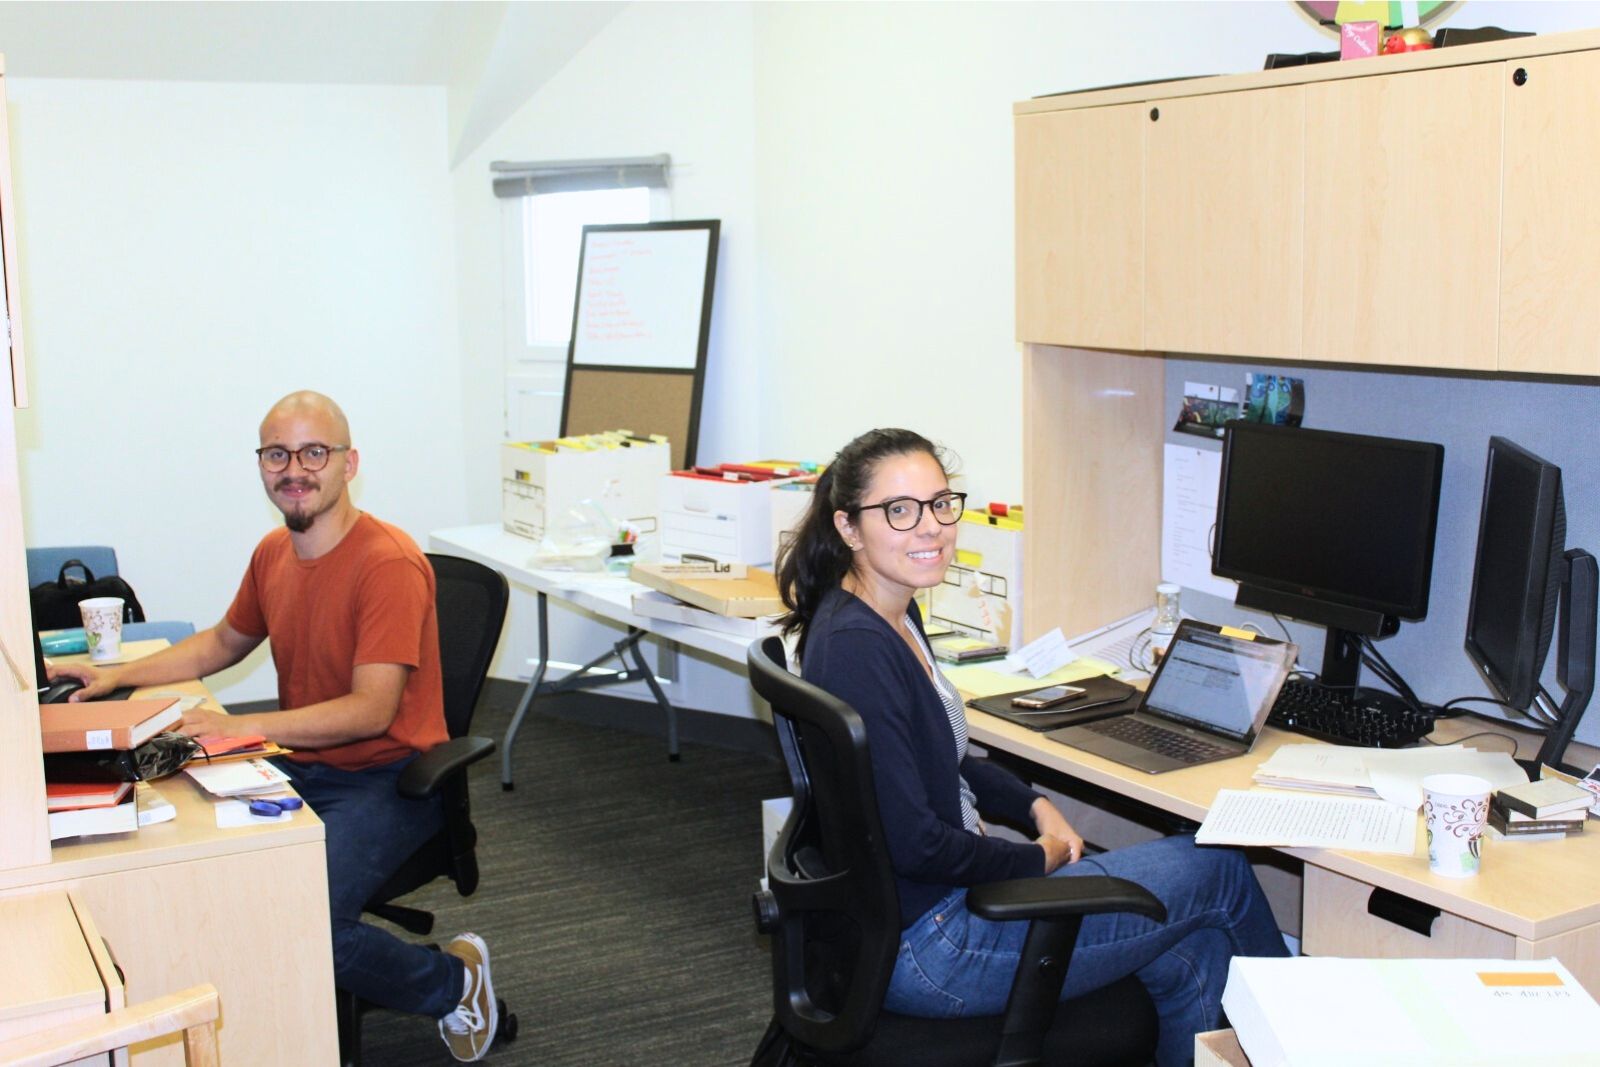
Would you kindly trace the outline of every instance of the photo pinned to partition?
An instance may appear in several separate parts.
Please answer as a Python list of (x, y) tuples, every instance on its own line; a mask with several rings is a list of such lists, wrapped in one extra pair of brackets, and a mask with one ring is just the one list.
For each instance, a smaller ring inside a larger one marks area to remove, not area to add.
[(1305, 391), (1303, 379), (1279, 375), (1246, 373), (1246, 396), (1242, 417), (1245, 421), (1287, 426), (1301, 426), (1305, 404)]
[(1241, 406), (1238, 389), (1219, 385), (1185, 381), (1183, 404), (1173, 431), (1213, 438), (1222, 438), (1225, 423), (1241, 417)]
[(1185, 381), (1183, 402), (1173, 431), (1216, 439), (1223, 437), (1225, 424), (1234, 419), (1285, 426), (1301, 426), (1305, 407), (1305, 388), (1303, 379), (1288, 376), (1246, 372), (1243, 400), (1239, 390), (1227, 386), (1189, 381)]

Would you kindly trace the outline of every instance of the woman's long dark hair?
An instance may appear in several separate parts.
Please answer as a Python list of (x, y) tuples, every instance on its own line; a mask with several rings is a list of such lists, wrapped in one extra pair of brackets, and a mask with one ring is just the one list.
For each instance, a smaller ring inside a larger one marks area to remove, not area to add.
[(817, 483), (809, 505), (792, 541), (781, 551), (776, 568), (780, 595), (788, 611), (779, 622), (785, 635), (799, 631), (797, 652), (803, 656), (807, 629), (824, 595), (842, 581), (850, 570), (854, 554), (844, 542), (834, 524), (835, 511), (855, 512), (878, 463), (888, 456), (926, 453), (948, 473), (938, 449), (926, 438), (908, 429), (872, 429), (849, 442), (835, 457)]

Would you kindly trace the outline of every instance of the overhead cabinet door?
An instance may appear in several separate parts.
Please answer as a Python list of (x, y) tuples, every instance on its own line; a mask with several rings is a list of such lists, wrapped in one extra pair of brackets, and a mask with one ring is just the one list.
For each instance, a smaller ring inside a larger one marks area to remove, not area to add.
[(1500, 65), (1487, 64), (1319, 83), (1306, 86), (1305, 269), (1303, 352), (1306, 359), (1353, 363), (1491, 370), (1497, 363), (1501, 144), (1503, 113)]
[(1122, 105), (1015, 117), (1017, 333), (1022, 341), (1121, 349), (1143, 348), (1142, 106)]
[(1504, 64), (1499, 71), (1506, 113), (1499, 350), (1501, 370), (1590, 375), (1600, 374), (1600, 201), (1594, 188), (1600, 168), (1600, 52), (1578, 52)]
[(1145, 347), (1154, 350), (1295, 359), (1300, 354), (1304, 167), (1304, 86), (1289, 87), (1165, 100), (1145, 108), (1146, 162), (1145, 189)]

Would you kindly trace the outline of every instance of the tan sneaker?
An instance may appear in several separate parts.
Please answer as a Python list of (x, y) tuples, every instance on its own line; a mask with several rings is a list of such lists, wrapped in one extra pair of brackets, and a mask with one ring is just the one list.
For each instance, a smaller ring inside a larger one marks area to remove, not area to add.
[(498, 1023), (498, 1006), (493, 990), (488, 949), (483, 940), (475, 934), (465, 933), (453, 938), (442, 950), (462, 960), (466, 971), (462, 997), (456, 1009), (438, 1021), (440, 1034), (456, 1061), (477, 1062), (486, 1055), (495, 1036)]

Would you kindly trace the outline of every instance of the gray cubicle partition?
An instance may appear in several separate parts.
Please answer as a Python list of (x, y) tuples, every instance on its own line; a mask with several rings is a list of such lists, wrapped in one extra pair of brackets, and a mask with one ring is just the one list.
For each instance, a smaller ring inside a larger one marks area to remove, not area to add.
[[(1437, 703), (1457, 696), (1485, 694), (1488, 689), (1462, 649), (1489, 436), (1503, 435), (1562, 468), (1567, 516), (1567, 545), (1600, 551), (1600, 382), (1584, 380), (1275, 365), (1248, 361), (1205, 361), (1173, 357), (1167, 361), (1165, 411), (1169, 426), (1176, 421), (1186, 382), (1218, 384), (1243, 391), (1246, 372), (1292, 375), (1306, 383), (1304, 425), (1314, 428), (1431, 441), (1445, 445), (1445, 458), (1430, 607), (1425, 621), (1405, 624), (1379, 647), (1423, 699)], [(1185, 590), (1184, 610), (1201, 618), (1221, 622), (1253, 621), (1269, 634), (1279, 632), (1273, 619), (1201, 592)], [(1302, 648), (1302, 662), (1313, 667), (1321, 661), (1322, 628), (1289, 622), (1289, 628)], [(1600, 745), (1600, 710), (1591, 708), (1577, 740)], [(1168, 430), (1167, 443), (1220, 450), (1220, 442)], [(1545, 687), (1556, 694), (1553, 652), (1545, 673)]]

